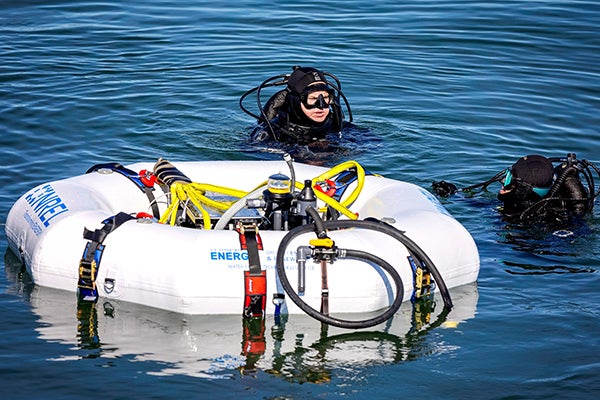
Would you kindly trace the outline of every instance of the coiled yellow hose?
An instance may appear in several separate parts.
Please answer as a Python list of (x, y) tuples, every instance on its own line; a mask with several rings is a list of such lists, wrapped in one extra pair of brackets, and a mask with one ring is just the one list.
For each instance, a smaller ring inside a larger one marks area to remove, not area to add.
[[(177, 212), (180, 205), (190, 202), (199, 210), (202, 216), (204, 229), (211, 229), (211, 217), (205, 207), (211, 208), (225, 212), (238, 200), (219, 201), (206, 196), (207, 192), (216, 193), (237, 199), (241, 199), (250, 192), (210, 184), (191, 182), (176, 181), (170, 185), (170, 204), (158, 222), (175, 225), (177, 221)], [(358, 218), (357, 214), (349, 210), (362, 191), (365, 179), (365, 170), (358, 162), (352, 160), (337, 165), (310, 181), (313, 186), (318, 182), (329, 180), (354, 167), (357, 175), (357, 184), (352, 193), (340, 202), (320, 191), (315, 191), (317, 198), (328, 206), (336, 210), (348, 218), (354, 220)], [(302, 190), (302, 183), (296, 182), (296, 187)], [(328, 207), (323, 207), (319, 211), (324, 213)], [(264, 186), (267, 182), (263, 182), (258, 187)]]

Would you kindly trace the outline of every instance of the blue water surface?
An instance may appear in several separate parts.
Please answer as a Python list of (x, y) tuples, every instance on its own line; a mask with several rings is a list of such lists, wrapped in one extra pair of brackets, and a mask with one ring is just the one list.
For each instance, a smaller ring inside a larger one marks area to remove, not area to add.
[[(158, 160), (278, 159), (281, 150), (248, 143), (248, 128), (254, 122), (237, 107), (242, 93), (269, 77), (290, 71), (293, 65), (317, 66), (339, 76), (360, 132), (341, 139), (338, 150), (317, 160), (325, 166), (353, 158), (370, 170), (429, 188), (432, 181), (444, 179), (463, 186), (486, 180), (522, 156), (535, 153), (553, 157), (574, 153), (580, 158), (600, 163), (600, 3), (593, 1), (540, 0), (530, 1), (413, 0), (266, 2), (256, 0), (222, 1), (8, 1), (0, 5), (0, 224), (18, 197), (39, 183), (80, 174), (96, 163)], [(436, 326), (438, 308), (427, 329), (410, 333), (410, 309), (396, 318), (406, 322), (406, 330), (357, 334), (333, 330), (322, 335), (317, 321), (292, 315), (281, 332), (273, 319), (266, 320), (267, 354), (242, 354), (243, 328), (240, 317), (189, 317), (127, 304), (100, 303), (90, 310), (77, 310), (74, 294), (33, 286), (7, 245), (4, 229), (0, 229), (0, 251), (4, 256), (4, 272), (0, 277), (0, 394), (6, 399), (74, 399), (97, 396), (107, 399), (151, 398), (352, 399), (442, 398), (447, 399), (593, 399), (600, 393), (600, 280), (599, 209), (579, 224), (567, 227), (568, 236), (546, 227), (519, 228), (506, 224), (499, 215), (493, 186), (489, 192), (473, 196), (459, 195), (443, 200), (445, 206), (473, 235), (480, 251), (481, 269), (477, 284), (453, 292), (459, 310)]]

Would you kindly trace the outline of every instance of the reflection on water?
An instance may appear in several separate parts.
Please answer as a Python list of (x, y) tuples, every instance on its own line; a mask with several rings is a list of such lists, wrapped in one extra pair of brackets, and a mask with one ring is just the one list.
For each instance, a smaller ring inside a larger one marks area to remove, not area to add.
[[(158, 365), (149, 375), (173, 375), (178, 374), (215, 379), (232, 377), (236, 375), (253, 376), (262, 371), (292, 382), (327, 382), (336, 371), (354, 370), (374, 365), (391, 364), (414, 360), (424, 355), (454, 351), (443, 344), (431, 339), (429, 333), (434, 329), (453, 328), (460, 323), (474, 317), (478, 296), (475, 284), (450, 291), (455, 305), (450, 313), (443, 312), (442, 301), (437, 308), (436, 298), (425, 299), (413, 307), (410, 303), (405, 303), (395, 317), (386, 323), (367, 331), (350, 331), (321, 324), (308, 316), (300, 315), (260, 318), (244, 320), (238, 315), (191, 316), (173, 313), (124, 302), (99, 300), (97, 304), (79, 303), (74, 293), (24, 283), (20, 286), (28, 292), (33, 313), (38, 317), (37, 330), (39, 339), (68, 345), (62, 354), (56, 354), (50, 361), (70, 361), (93, 358), (103, 360), (108, 364), (116, 357), (126, 357), (134, 362), (151, 361)], [(28, 280), (26, 274), (21, 276), (22, 266), (6, 255), (8, 279), (24, 282)]]
[(506, 271), (511, 274), (520, 275), (540, 275), (553, 273), (553, 274), (576, 273), (594, 273), (596, 269), (585, 267), (572, 267), (561, 265), (543, 265), (545, 266), (538, 265), (519, 263), (504, 261), (504, 265), (507, 267)]
[[(559, 274), (570, 273), (594, 273), (595, 269), (586, 265), (586, 258), (593, 255), (596, 247), (593, 242), (592, 225), (585, 219), (572, 220), (569, 224), (515, 224), (507, 223), (502, 229), (497, 232), (498, 242), (509, 245), (513, 250), (529, 254), (529, 256), (521, 257), (519, 261), (503, 260), (506, 270), (509, 274), (525, 275)], [(579, 265), (566, 265), (577, 260)]]

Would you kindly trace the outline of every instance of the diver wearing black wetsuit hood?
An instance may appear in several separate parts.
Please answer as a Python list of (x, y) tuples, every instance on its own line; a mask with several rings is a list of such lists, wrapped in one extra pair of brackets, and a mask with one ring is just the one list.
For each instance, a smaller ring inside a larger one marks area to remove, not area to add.
[[(592, 212), (596, 198), (600, 195), (600, 189), (596, 189), (596, 179), (600, 179), (600, 169), (593, 163), (587, 160), (577, 160), (575, 153), (568, 153), (566, 157), (547, 158), (541, 155), (529, 155), (522, 157), (509, 168), (502, 170), (488, 180), (459, 189), (454, 184), (444, 181), (432, 182), (433, 191), (438, 195), (444, 197), (452, 195), (458, 191), (470, 192), (476, 189), (486, 190), (489, 185), (495, 182), (501, 182), (502, 186), (498, 193), (498, 198), (503, 204), (501, 211), (507, 220), (518, 221), (544, 220), (548, 222), (558, 222), (567, 221), (574, 217), (582, 217)], [(555, 161), (560, 164), (554, 166)]]
[[(345, 97), (341, 91), (339, 80), (331, 74), (309, 67), (303, 67), (295, 66), (291, 74), (278, 76), (270, 78), (257, 87), (250, 90), (243, 95), (240, 100), (240, 105), (243, 111), (256, 118), (260, 123), (252, 132), (251, 139), (255, 141), (262, 141), (273, 140), (286, 143), (307, 144), (323, 140), (331, 133), (340, 133), (345, 126), (353, 126), (348, 122), (344, 121), (344, 116), (340, 103), (340, 97), (345, 101), (351, 122), (352, 117), (351, 112)], [(261, 115), (257, 116), (247, 110), (242, 103), (245, 97), (256, 90)], [(260, 102), (260, 92), (264, 87), (287, 84), (285, 89), (276, 92), (267, 102), (263, 108)], [(328, 81), (326, 76), (332, 77), (332, 81)], [(279, 78), (283, 80), (271, 82)]]

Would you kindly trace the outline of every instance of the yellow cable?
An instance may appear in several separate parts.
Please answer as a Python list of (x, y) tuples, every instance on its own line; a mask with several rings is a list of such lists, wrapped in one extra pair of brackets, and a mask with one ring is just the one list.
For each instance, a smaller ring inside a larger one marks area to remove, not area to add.
[[(339, 202), (326, 194), (315, 190), (316, 197), (321, 200), (331, 207), (338, 211), (350, 219), (355, 220), (358, 218), (358, 215), (350, 210)], [(325, 212), (327, 208), (322, 208), (318, 210), (321, 212)]]
[(211, 227), (210, 215), (202, 205), (201, 203), (194, 194), (189, 192), (188, 197), (190, 200), (196, 207), (201, 213), (203, 218), (204, 228), (205, 229), (209, 230)]
[(239, 199), (249, 193), (244, 191), (211, 184), (191, 183), (176, 182), (170, 186), (171, 199), (171, 203), (158, 222), (165, 223), (168, 221), (170, 225), (175, 225), (177, 212), (179, 205), (188, 200), (200, 211), (203, 219), (203, 225), (205, 229), (211, 229), (210, 219), (210, 215), (205, 208), (205, 206), (222, 211), (226, 211), (235, 201), (217, 201), (206, 196), (206, 192), (212, 192), (234, 197)]
[[(349, 208), (359, 196), (364, 186), (365, 174), (364, 168), (356, 161), (351, 160), (337, 165), (313, 179), (312, 184), (330, 179), (355, 166), (357, 177), (357, 185), (350, 195), (348, 196), (340, 202), (319, 191), (315, 191), (317, 198), (324, 202), (329, 206), (333, 208), (349, 218), (354, 220), (359, 217), (353, 212), (349, 210)], [(319, 212), (325, 212), (327, 208), (321, 208)]]
[(313, 185), (317, 182), (324, 181), (333, 177), (351, 168), (352, 167), (356, 167), (357, 179), (357, 186), (350, 195), (339, 203), (346, 208), (351, 206), (357, 198), (362, 190), (364, 185), (365, 176), (365, 172), (363, 167), (356, 161), (351, 160), (337, 165), (312, 180)]
[[(171, 203), (158, 222), (165, 223), (168, 221), (170, 225), (175, 225), (179, 205), (188, 200), (192, 202), (202, 214), (204, 229), (211, 229), (210, 215), (204, 206), (216, 209), (220, 211), (227, 211), (235, 201), (220, 201), (212, 199), (206, 196), (206, 192), (218, 193), (239, 199), (245, 196), (252, 191), (248, 192), (211, 184), (199, 183), (191, 183), (175, 182), (170, 186), (171, 199)], [(357, 179), (357, 185), (350, 195), (346, 197), (340, 202), (320, 191), (316, 190), (315, 193), (318, 199), (347, 217), (354, 220), (358, 218), (356, 214), (348, 209), (353, 204), (360, 194), (363, 188), (365, 179), (365, 172), (362, 166), (355, 161), (351, 160), (337, 165), (320, 175), (312, 179), (311, 184), (314, 186), (316, 182), (328, 180), (353, 167), (356, 169)], [(302, 183), (296, 181), (296, 187), (300, 189), (303, 187)], [(266, 181), (255, 187), (258, 188), (264, 186)], [(325, 212), (327, 208), (321, 208), (320, 211)]]

